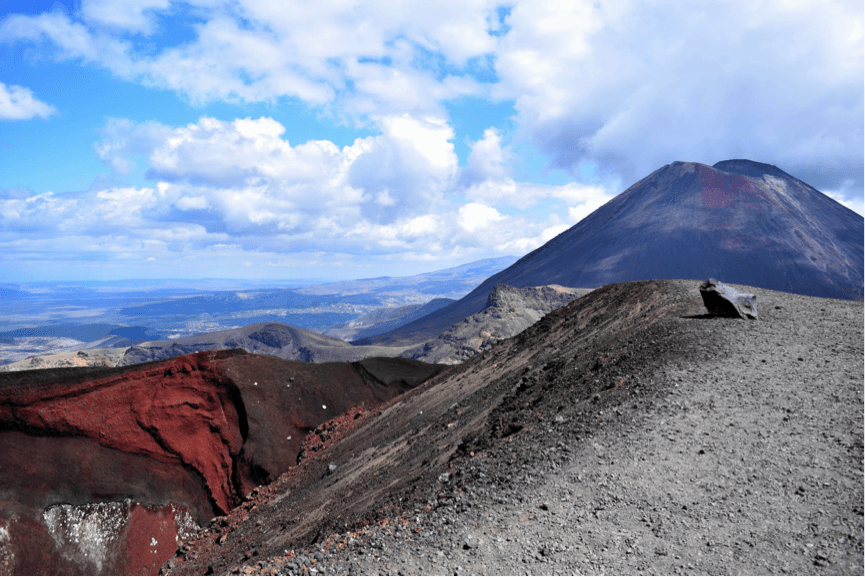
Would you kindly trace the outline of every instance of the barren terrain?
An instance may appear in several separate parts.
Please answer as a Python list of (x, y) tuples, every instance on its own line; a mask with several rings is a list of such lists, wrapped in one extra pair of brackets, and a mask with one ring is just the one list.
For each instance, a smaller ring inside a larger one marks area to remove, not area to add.
[(695, 281), (643, 281), (606, 286), (552, 313), (526, 331), (400, 397), (328, 443), (274, 483), (255, 492), (245, 504), (201, 530), (163, 569), (172, 573), (407, 574), (682, 574), (863, 574), (863, 303), (824, 299), (738, 286), (757, 295), (758, 322), (705, 316)]
[(443, 366), (396, 358), (372, 358), (354, 363), (308, 363), (250, 354), (237, 349), (196, 354), (123, 368), (89, 367), (11, 372), (0, 375), (0, 574), (152, 574), (175, 553), (177, 542), (211, 518), (244, 503), (246, 494), (261, 483), (268, 483), (297, 464), (299, 453), (316, 449), (303, 441), (311, 430), (350, 411), (360, 415), (444, 370)]
[(514, 336), (539, 320), (546, 314), (591, 291), (554, 285), (539, 287), (516, 288), (505, 285), (496, 285), (491, 292), (484, 309), (456, 324), (433, 340), (404, 352), (400, 356), (416, 359), (431, 363), (458, 364), (488, 349), (501, 340)]

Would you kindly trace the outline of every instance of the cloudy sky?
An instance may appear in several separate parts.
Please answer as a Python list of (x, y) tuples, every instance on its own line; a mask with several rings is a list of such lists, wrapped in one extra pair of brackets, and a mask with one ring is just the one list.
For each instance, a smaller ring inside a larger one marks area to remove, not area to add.
[(276, 2), (269, 0), (78, 0), (74, 1), (0, 0), (0, 282), (148, 278), (355, 278), (425, 272), (488, 257), (525, 254), (572, 225), (642, 177), (675, 159), (711, 164), (731, 157), (773, 163), (862, 214), (863, 206), (863, 6), (861, 0), (597, 1), (494, 1)]

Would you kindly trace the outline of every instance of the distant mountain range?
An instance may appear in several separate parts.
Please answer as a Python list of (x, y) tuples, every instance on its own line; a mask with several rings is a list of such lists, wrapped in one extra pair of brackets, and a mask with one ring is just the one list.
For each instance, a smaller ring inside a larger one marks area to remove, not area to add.
[(334, 295), (345, 296), (370, 293), (394, 295), (407, 293), (449, 297), (456, 295), (463, 295), (492, 274), (509, 266), (516, 261), (518, 257), (506, 256), (481, 260), (446, 269), (404, 277), (384, 277), (335, 282), (309, 286), (297, 289), (297, 293), (307, 295)]
[(858, 300), (863, 297), (863, 217), (774, 166), (746, 160), (726, 160), (711, 166), (688, 162), (672, 162), (644, 178), (563, 233), (485, 281), (466, 296), (432, 314), (387, 333), (354, 341), (358, 345), (406, 346), (426, 342), (484, 308), (488, 296), (496, 283), (519, 287), (554, 284), (590, 289), (611, 283), (649, 279), (706, 279), (712, 276), (723, 281), (812, 296)]
[(144, 342), (128, 348), (124, 354), (122, 365), (136, 364), (205, 351), (241, 348), (251, 353), (266, 354), (289, 360), (297, 360), (309, 362), (353, 361), (376, 356), (396, 357), (403, 349), (377, 346), (353, 346), (345, 341), (279, 323), (261, 323), (239, 328), (170, 340)]
[[(454, 364), (464, 361), (501, 340), (515, 335), (533, 324), (545, 315), (590, 291), (556, 286), (517, 288), (497, 284), (490, 295), (485, 309), (455, 325), (431, 341), (408, 350), (402, 346), (353, 345), (341, 339), (278, 323), (259, 323), (242, 327), (168, 340), (131, 340), (123, 336), (109, 335), (83, 345), (67, 339), (55, 339), (63, 344), (63, 348), (50, 354), (31, 355), (25, 359), (0, 366), (0, 373), (36, 369), (94, 366), (101, 367), (128, 366), (206, 351), (241, 349), (251, 353), (270, 355), (284, 359), (311, 362), (355, 361), (372, 357), (406, 357), (432, 363)], [(338, 329), (350, 333), (381, 332), (423, 316), (454, 301), (450, 299), (435, 299), (424, 305), (380, 309), (358, 320), (358, 326)], [(115, 331), (132, 336), (141, 336), (140, 328), (129, 327)]]

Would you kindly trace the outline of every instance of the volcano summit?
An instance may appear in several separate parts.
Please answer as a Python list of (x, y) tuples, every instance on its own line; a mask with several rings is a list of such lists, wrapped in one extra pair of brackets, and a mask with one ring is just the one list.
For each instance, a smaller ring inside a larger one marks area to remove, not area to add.
[(712, 277), (728, 282), (811, 296), (863, 300), (863, 217), (776, 167), (748, 160), (726, 160), (711, 166), (689, 162), (673, 162), (645, 177), (566, 231), (486, 281), (461, 300), (392, 332), (359, 341), (355, 344), (391, 344), (420, 342), (438, 336), (453, 324), (481, 310), (495, 284), (523, 287), (556, 284), (570, 287), (595, 288), (611, 283), (652, 279), (704, 279)]

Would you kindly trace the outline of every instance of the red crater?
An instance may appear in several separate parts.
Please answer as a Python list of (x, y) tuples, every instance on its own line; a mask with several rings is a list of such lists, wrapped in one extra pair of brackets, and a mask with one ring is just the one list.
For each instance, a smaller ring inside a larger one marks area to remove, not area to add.
[(10, 373), (0, 376), (0, 524), (6, 533), (0, 551), (4, 573), (153, 573), (174, 553), (184, 531), (238, 505), (252, 488), (272, 480), (295, 464), (305, 435), (320, 424), (358, 405), (370, 409), (413, 387), (441, 371), (443, 367), (400, 359), (370, 359), (354, 363), (308, 364), (234, 350), (202, 353), (130, 367), (51, 370)]

